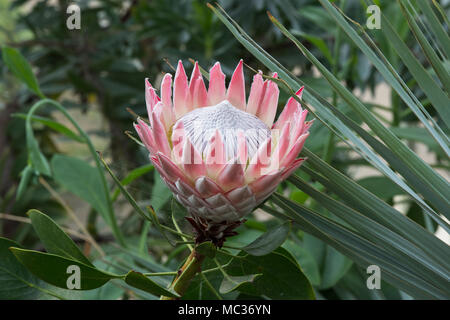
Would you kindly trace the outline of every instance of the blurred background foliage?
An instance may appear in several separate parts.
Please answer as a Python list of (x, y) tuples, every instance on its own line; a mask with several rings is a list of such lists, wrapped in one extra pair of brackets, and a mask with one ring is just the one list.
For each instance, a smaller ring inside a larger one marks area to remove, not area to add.
[[(0, 44), (18, 49), (30, 63), (45, 96), (57, 100), (65, 106), (91, 138), (97, 150), (101, 150), (118, 176), (123, 178), (132, 170), (148, 163), (147, 151), (133, 142), (124, 132), (131, 131), (134, 118), (126, 108), (130, 108), (138, 115), (145, 116), (144, 78), (149, 77), (157, 89), (164, 72), (171, 72), (178, 59), (182, 59), (187, 70), (193, 69), (189, 59), (197, 60), (206, 69), (219, 60), (228, 79), (241, 57), (251, 68), (269, 71), (241, 45), (206, 5), (206, 1), (184, 0), (121, 1), (117, 0), (75, 1), (81, 8), (81, 30), (67, 30), (66, 25), (68, 1), (0, 0)], [(372, 64), (340, 30), (316, 0), (248, 0), (217, 1), (245, 30), (258, 44), (325, 98), (332, 100), (354, 121), (362, 123), (333, 93), (327, 82), (318, 76), (311, 63), (294, 49), (292, 43), (268, 20), (266, 12), (270, 10), (295, 36), (301, 36), (304, 45), (350, 89), (369, 97), (367, 104), (377, 117), (413, 148), (421, 148), (433, 166), (444, 171), (448, 169), (448, 160), (434, 141), (424, 134), (417, 120), (393, 91), (382, 91), (389, 104), (383, 105), (369, 98), (383, 81)], [(109, 229), (98, 215), (97, 209), (73, 194), (80, 196), (61, 181), (41, 181), (34, 175), (19, 202), (15, 199), (21, 173), (27, 164), (27, 151), (25, 147), (25, 122), (23, 116), (39, 98), (14, 77), (4, 64), (0, 64), (0, 213), (8, 213), (0, 218), (0, 236), (11, 238), (27, 246), (40, 249), (40, 245), (29, 224), (15, 221), (14, 217), (24, 218), (27, 210), (36, 207), (69, 228), (73, 223), (67, 217), (68, 207), (77, 212), (89, 231), (107, 252), (121, 253), (115, 246)], [(334, 299), (381, 298), (365, 287), (365, 272), (335, 250), (314, 237), (296, 230), (284, 245), (297, 259), (320, 297)], [(403, 211), (415, 221), (435, 231), (436, 226), (413, 201), (400, 198), (402, 191), (383, 177), (371, 173), (369, 164), (336, 140), (322, 124), (315, 123), (306, 146), (346, 175), (362, 177), (358, 182), (388, 203), (403, 206)], [(63, 154), (92, 163), (91, 157), (84, 146), (35, 121), (34, 131), (42, 151), (49, 160), (57, 154)], [(164, 208), (170, 207), (170, 194), (151, 169), (129, 185), (129, 190), (140, 203), (158, 207), (164, 221)], [(443, 123), (381, 32), (372, 33), (377, 45), (438, 123)], [(154, 262), (165, 267), (176, 267), (185, 254), (185, 245), (175, 250), (156, 232), (150, 231), (147, 243)], [(426, 68), (430, 69), (395, 1), (379, 1), (381, 10)], [(120, 227), (129, 241), (136, 241), (146, 227), (121, 195), (114, 204)], [(254, 215), (232, 242), (246, 244), (272, 225), (271, 219), (262, 219)], [(364, 25), (367, 16), (361, 1), (348, 0), (336, 2), (350, 18)], [(318, 207), (305, 193), (284, 183), (280, 188), (296, 201)], [(112, 286), (103, 292), (105, 298), (127, 297), (126, 289)], [(40, 110), (39, 116), (57, 120), (70, 126), (53, 108)], [(383, 298), (404, 298), (408, 296), (386, 285)], [(288, 96), (282, 91), (280, 98), (279, 112)], [(246, 68), (247, 86), (252, 76), (252, 71)], [(53, 195), (52, 190), (61, 192), (63, 200)], [(448, 13), (448, 0), (440, 3)], [(365, 170), (370, 173), (358, 175)]]

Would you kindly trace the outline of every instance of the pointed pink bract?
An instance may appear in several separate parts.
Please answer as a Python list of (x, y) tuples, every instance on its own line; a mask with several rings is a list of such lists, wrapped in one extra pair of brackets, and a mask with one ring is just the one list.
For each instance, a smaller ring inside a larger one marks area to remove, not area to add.
[(232, 76), (228, 89), (227, 94), (227, 98), (230, 103), (234, 106), (241, 110), (245, 110), (246, 105), (245, 90), (245, 81), (243, 71), (243, 60), (240, 61), (235, 70)]

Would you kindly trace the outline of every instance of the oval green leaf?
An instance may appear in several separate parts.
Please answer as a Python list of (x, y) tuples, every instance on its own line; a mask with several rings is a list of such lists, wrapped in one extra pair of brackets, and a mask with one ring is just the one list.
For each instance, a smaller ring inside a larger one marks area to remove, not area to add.
[[(116, 278), (120, 278), (121, 276), (108, 273), (99, 270), (93, 267), (88, 266), (80, 262), (52, 254), (18, 248), (12, 246), (10, 249), (17, 259), (34, 275), (44, 281), (55, 286), (66, 289), (81, 290), (91, 290), (102, 286), (110, 280)], [(77, 270), (79, 270), (80, 287), (73, 287), (68, 284), (73, 283)]]
[(250, 284), (254, 282), (258, 277), (262, 276), (262, 274), (250, 274), (252, 275), (234, 276), (230, 276), (224, 277), (219, 289), (220, 293), (225, 294), (240, 289), (247, 284)]
[(283, 244), (289, 234), (291, 225), (289, 221), (285, 221), (285, 222), (278, 226), (268, 231), (258, 238), (251, 243), (244, 247), (242, 250), (254, 256), (262, 256), (267, 254), (271, 252)]
[(42, 98), (46, 97), (42, 93), (40, 89), (37, 81), (34, 75), (28, 62), (22, 55), (19, 51), (15, 49), (10, 47), (4, 46), (2, 49), (2, 58), (4, 62), (15, 76), (26, 84), (28, 88), (40, 97)]
[(132, 270), (125, 276), (125, 282), (131, 286), (136, 288), (158, 296), (162, 296), (178, 298), (180, 297), (176, 292), (166, 289), (150, 279), (141, 273)]
[(91, 262), (87, 259), (78, 247), (66, 233), (48, 216), (37, 210), (33, 209), (27, 212), (31, 220), (32, 225), (43, 244), (46, 250), (50, 253), (78, 261), (92, 267), (94, 267)]

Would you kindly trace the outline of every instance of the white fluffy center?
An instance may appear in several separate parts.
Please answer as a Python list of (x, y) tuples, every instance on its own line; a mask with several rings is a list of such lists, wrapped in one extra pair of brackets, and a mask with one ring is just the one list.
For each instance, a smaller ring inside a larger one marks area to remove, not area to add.
[(198, 108), (186, 114), (177, 121), (177, 123), (181, 121), (184, 125), (185, 133), (197, 150), (204, 156), (207, 148), (208, 143), (217, 129), (220, 133), (224, 142), (227, 161), (237, 156), (238, 131), (242, 130), (246, 138), (248, 153), (250, 159), (256, 152), (261, 144), (270, 136), (271, 132), (267, 125), (257, 117), (234, 107), (229, 101), (225, 100), (213, 106)]

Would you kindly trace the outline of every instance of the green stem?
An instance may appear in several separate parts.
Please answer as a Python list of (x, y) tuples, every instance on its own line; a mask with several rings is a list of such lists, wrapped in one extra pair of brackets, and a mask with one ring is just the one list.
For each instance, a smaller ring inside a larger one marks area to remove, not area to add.
[(154, 276), (165, 276), (176, 275), (179, 273), (175, 271), (171, 271), (169, 272), (164, 272), (148, 273), (144, 273), (142, 274), (149, 277)]
[(43, 99), (33, 105), (27, 115), (26, 124), (26, 128), (32, 135), (31, 122), (31, 118), (32, 116), (38, 108), (45, 104), (50, 104), (60, 110), (64, 115), (73, 125), (84, 139), (88, 147), (90, 152), (94, 158), (97, 168), (99, 172), (102, 184), (103, 190), (107, 199), (108, 213), (111, 223), (111, 227), (114, 235), (120, 244), (124, 247), (126, 247), (125, 241), (123, 236), (117, 224), (112, 204), (108, 186), (104, 174), (98, 155), (88, 135), (84, 131), (70, 115), (63, 106), (56, 101), (49, 99)]
[[(182, 297), (188, 288), (191, 281), (197, 273), (201, 271), (201, 266), (205, 257), (205, 256), (197, 252), (195, 248), (194, 248), (188, 257), (183, 265), (179, 270), (170, 287), (172, 289), (176, 292)], [(162, 296), (160, 300), (174, 300), (174, 298)]]
[(160, 225), (162, 229), (163, 229), (173, 234), (178, 235), (181, 237), (183, 237), (193, 239), (193, 237), (191, 235), (180, 232), (177, 231), (169, 227), (164, 225)]
[(210, 290), (218, 299), (219, 300), (223, 300), (223, 299), (220, 295), (212, 285), (203, 272), (200, 272), (200, 274), (203, 280), (207, 285)]
[[(336, 36), (333, 49), (333, 61), (332, 72), (337, 78), (338, 76), (337, 74), (339, 69), (339, 52), (341, 41), (342, 36), (342, 32), (339, 27), (336, 32)], [(334, 142), (334, 132), (330, 131), (324, 150), (323, 155), (323, 160), (330, 164), (333, 157), (335, 143)], [(337, 107), (338, 97), (337, 92), (333, 90), (332, 97), (332, 103), (334, 107)], [(341, 2), (341, 8), (343, 9), (345, 6), (345, 0)]]

